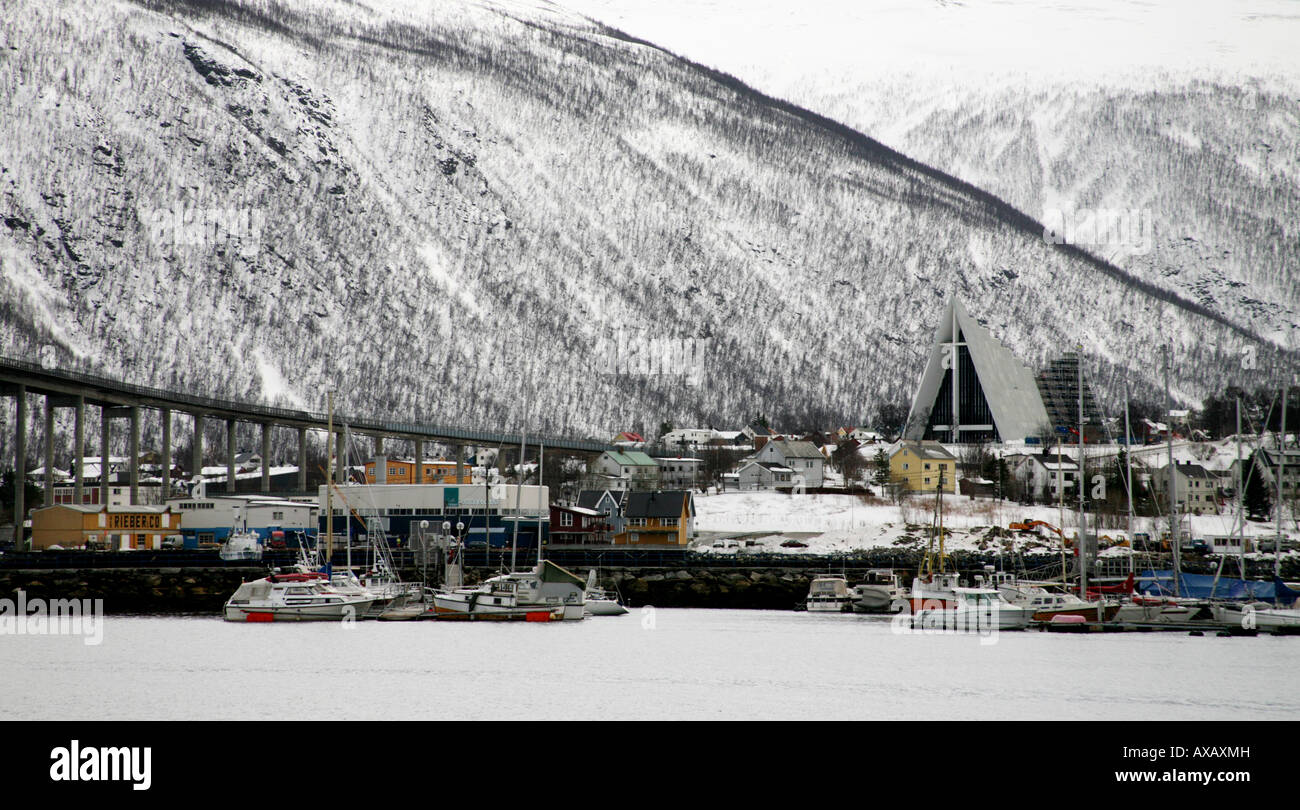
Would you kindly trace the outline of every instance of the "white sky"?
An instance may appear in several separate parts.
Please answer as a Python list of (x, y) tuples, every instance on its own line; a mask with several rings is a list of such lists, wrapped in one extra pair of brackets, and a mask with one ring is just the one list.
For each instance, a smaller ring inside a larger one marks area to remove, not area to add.
[(555, 4), (601, 21), (713, 67), (734, 72), (761, 65), (765, 74), (781, 83), (829, 71), (943, 72), (985, 70), (1054, 74), (1127, 72), (1154, 68), (1197, 73), (1300, 76), (1300, 3), (1295, 0), (1153, 0), (1145, 3), (1114, 0), (816, 0), (795, 3), (778, 0), (555, 0)]

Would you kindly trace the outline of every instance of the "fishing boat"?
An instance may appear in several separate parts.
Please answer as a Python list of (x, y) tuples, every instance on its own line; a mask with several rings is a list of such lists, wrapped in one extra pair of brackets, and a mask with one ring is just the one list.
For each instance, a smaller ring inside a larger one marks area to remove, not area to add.
[(493, 587), (512, 586), (518, 606), (522, 608), (561, 608), (563, 620), (582, 620), (585, 616), (585, 604), (586, 582), (578, 576), (548, 560), (540, 560), (532, 570), (506, 573), (486, 580), (484, 584)]
[(228, 561), (238, 561), (261, 560), (263, 556), (263, 549), (260, 538), (257, 533), (245, 530), (231, 532), (219, 550), (219, 558)]
[(450, 591), (435, 592), (432, 596), (432, 617), (441, 620), (503, 620), (556, 621), (565, 619), (565, 605), (554, 605), (524, 604), (520, 600), (513, 581), (489, 581), (476, 588), (463, 588)]
[(585, 581), (548, 560), (542, 560), (531, 571), (506, 573), (490, 578), (477, 587), (453, 588), (433, 592), (431, 596), (433, 617), (439, 619), (488, 618), (530, 618), (534, 620), (580, 620), (585, 617)]
[(843, 613), (852, 612), (855, 597), (848, 587), (845, 577), (836, 575), (819, 575), (812, 580), (805, 604), (808, 612), (828, 612)]
[(357, 619), (364, 616), (371, 607), (372, 599), (344, 594), (333, 589), (320, 573), (274, 573), (264, 578), (242, 583), (224, 606), (224, 618), (228, 621), (259, 622)]
[(1032, 611), (1009, 604), (996, 589), (954, 586), (944, 600), (923, 601), (920, 608), (912, 612), (912, 626), (925, 629), (974, 630), (1021, 630), (1028, 626), (1032, 616)]

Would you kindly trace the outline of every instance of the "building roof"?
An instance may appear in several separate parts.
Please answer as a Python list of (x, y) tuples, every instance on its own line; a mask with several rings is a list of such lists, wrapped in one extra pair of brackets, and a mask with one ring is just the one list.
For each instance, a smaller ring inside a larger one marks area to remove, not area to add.
[(913, 441), (908, 440), (900, 443), (895, 453), (905, 450), (909, 450), (914, 454), (923, 459), (945, 460), (955, 461), (957, 459), (939, 443), (933, 440)]
[(628, 496), (628, 501), (625, 511), (625, 516), (631, 518), (672, 518), (681, 516), (684, 508), (689, 507), (691, 495), (688, 491), (631, 492)]
[(970, 315), (955, 297), (949, 299), (942, 321), (937, 329), (928, 360), (909, 413), (905, 439), (918, 439), (924, 436), (930, 411), (948, 373), (945, 364), (946, 344), (951, 344), (958, 335), (966, 345), (982, 391), (993, 417), (995, 429), (1003, 441), (1017, 441), (1042, 434), (1049, 428), (1050, 422), (1035, 375)]
[(778, 439), (767, 443), (785, 458), (811, 458), (824, 459), (823, 455), (811, 441)]
[(627, 451), (606, 451), (605, 455), (621, 466), (657, 466), (655, 460), (650, 457), (645, 453), (640, 451), (629, 450)]
[(578, 506), (585, 508), (594, 508), (600, 501), (604, 495), (609, 494), (616, 504), (622, 505), (627, 493), (627, 490), (583, 490), (579, 493), (578, 500)]
[(768, 470), (772, 472), (783, 472), (794, 473), (794, 470), (774, 462), (749, 461), (737, 468), (737, 474), (750, 466), (757, 466)]

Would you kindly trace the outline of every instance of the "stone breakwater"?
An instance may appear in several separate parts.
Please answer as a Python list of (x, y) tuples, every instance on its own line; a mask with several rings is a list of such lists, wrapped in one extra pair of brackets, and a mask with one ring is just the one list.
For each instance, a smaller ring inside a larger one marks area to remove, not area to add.
[(23, 590), (28, 598), (57, 599), (102, 599), (105, 614), (169, 614), (210, 613), (217, 616), (225, 602), (244, 580), (266, 576), (267, 570), (261, 567), (186, 568), (23, 569), (0, 570), (0, 596), (11, 598), (16, 591)]

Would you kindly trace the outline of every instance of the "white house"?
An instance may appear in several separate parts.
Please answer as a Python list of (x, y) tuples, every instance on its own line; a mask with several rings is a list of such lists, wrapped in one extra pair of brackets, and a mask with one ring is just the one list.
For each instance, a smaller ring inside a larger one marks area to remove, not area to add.
[(1063, 487), (1065, 495), (1077, 494), (1078, 478), (1078, 465), (1074, 460), (1066, 456), (1034, 454), (1008, 458), (1011, 474), (1024, 488), (1025, 494), (1036, 500), (1049, 500), (1055, 503), (1061, 496), (1058, 486)]
[(796, 472), (792, 469), (773, 462), (749, 461), (741, 465), (736, 472), (736, 487), (742, 491), (773, 490), (791, 490), (797, 485)]
[(798, 476), (802, 476), (802, 484), (807, 487), (822, 487), (824, 479), (825, 458), (817, 447), (812, 442), (783, 439), (766, 442), (751, 458), (755, 461), (775, 463), (790, 469)]

